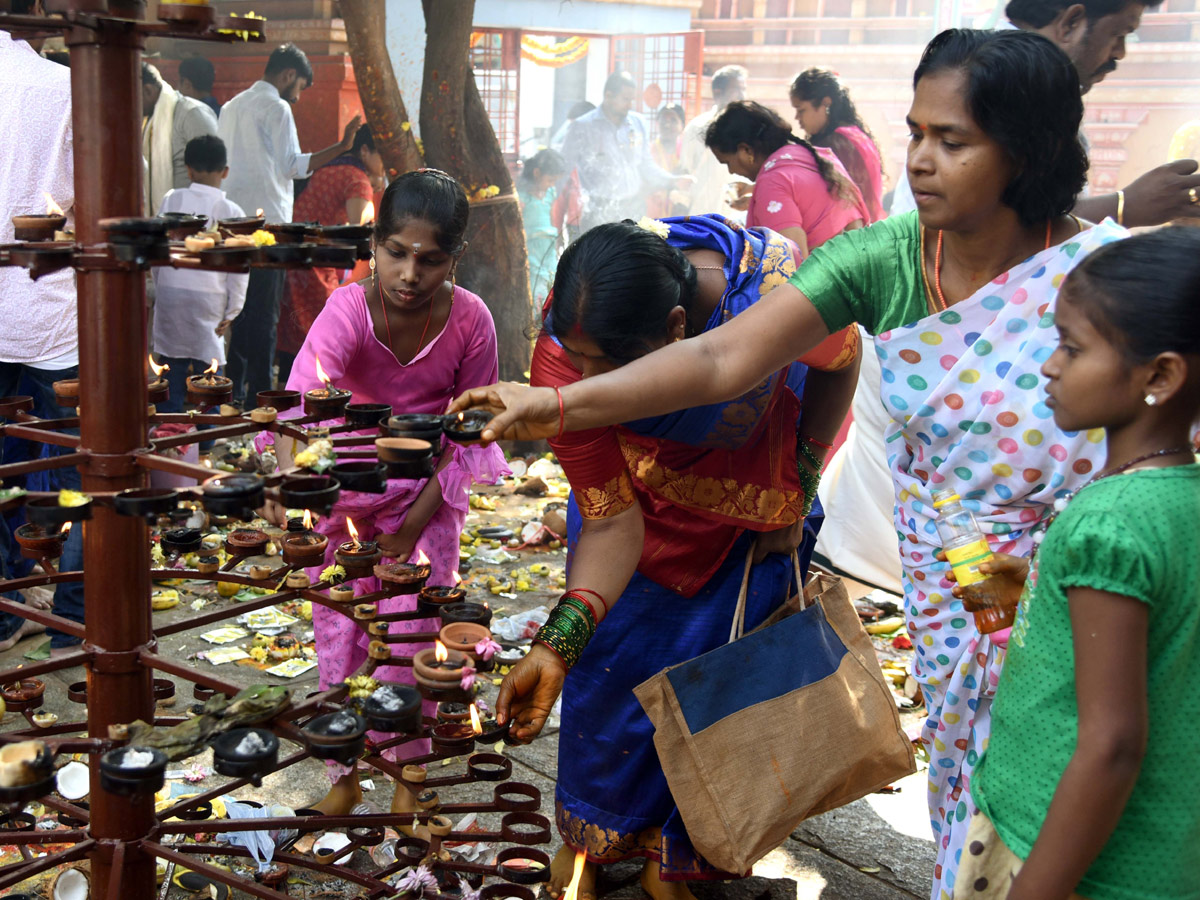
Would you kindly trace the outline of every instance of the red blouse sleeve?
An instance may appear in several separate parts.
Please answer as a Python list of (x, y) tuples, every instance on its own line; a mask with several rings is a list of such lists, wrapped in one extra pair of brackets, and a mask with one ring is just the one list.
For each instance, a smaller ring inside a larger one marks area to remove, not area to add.
[[(583, 431), (568, 432), (558, 439), (551, 439), (550, 444), (566, 474), (582, 516), (589, 519), (599, 519), (611, 517), (632, 507), (636, 501), (631, 478), (614, 428), (607, 427)], [(560, 387), (580, 380), (581, 374), (571, 363), (565, 352), (547, 334), (541, 334), (536, 342), (530, 373), (530, 383), (534, 386)]]

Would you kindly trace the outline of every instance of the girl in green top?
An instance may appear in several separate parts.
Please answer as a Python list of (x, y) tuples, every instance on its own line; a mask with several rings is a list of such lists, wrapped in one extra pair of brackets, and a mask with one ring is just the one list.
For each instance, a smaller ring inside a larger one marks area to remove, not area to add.
[(979, 811), (970, 825), (954, 898), (1049, 900), (1081, 895), (1091, 900), (1184, 900), (1200, 896), (1200, 800), (1192, 787), (1200, 748), (1200, 698), (1194, 677), (1200, 662), (1200, 474), (1190, 440), (1200, 402), (1200, 228), (1175, 227), (1122, 241), (1096, 252), (1070, 274), (1060, 293), (1056, 316), (1060, 343), (1043, 368), (1056, 424), (1065, 430), (1106, 429), (1106, 467), (1072, 497), (1048, 528), (1033, 560), (998, 557), (994, 565), (1014, 596), (1024, 586), (992, 717), (992, 737), (971, 787)]

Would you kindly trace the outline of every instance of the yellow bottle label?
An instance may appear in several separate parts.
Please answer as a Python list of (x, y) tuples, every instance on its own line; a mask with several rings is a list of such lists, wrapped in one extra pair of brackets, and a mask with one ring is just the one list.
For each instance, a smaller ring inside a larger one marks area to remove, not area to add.
[(950, 563), (959, 584), (965, 586), (985, 580), (988, 576), (979, 572), (978, 567), (981, 563), (991, 560), (994, 556), (985, 538), (969, 544), (945, 551), (947, 559)]

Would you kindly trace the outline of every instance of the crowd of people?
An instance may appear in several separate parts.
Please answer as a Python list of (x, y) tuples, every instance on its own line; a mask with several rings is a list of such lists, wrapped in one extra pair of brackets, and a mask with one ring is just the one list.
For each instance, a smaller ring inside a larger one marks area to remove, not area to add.
[[(913, 76), (907, 164), (890, 207), (880, 152), (841, 79), (820, 67), (800, 72), (789, 91), (799, 135), (778, 112), (747, 98), (747, 70), (729, 65), (711, 76), (712, 107), (688, 122), (683, 108), (664, 104), (652, 126), (632, 109), (639, 84), (627, 71), (608, 76), (600, 105), (578, 104), (548, 146), (526, 161), (519, 180), (537, 336), (528, 386), (498, 384), (496, 330), (484, 300), (455, 283), (471, 206), (453, 175), (423, 168), (387, 183), (370, 128), (355, 117), (334, 146), (303, 153), (291, 109), (314, 78), (307, 57), (292, 44), (274, 50), (259, 81), (219, 105), (210, 63), (185, 59), (174, 89), (151, 64), (143, 64), (145, 210), (225, 217), (262, 212), (268, 222), (373, 223), (372, 258), (363, 272), (254, 270), (249, 276), (166, 269), (154, 272), (153, 350), (169, 365), (174, 404), (187, 374), (226, 360), (239, 406), (279, 381), (298, 391), (319, 386), (317, 365), (361, 400), (424, 413), (481, 406), (494, 414), (481, 447), (445, 446), (432, 478), (390, 481), (386, 494), (345, 493), (318, 527), (338, 545), (348, 517), (393, 560), (429, 559), (435, 582), (451, 582), (471, 483), (493, 483), (508, 470), (494, 439), (548, 439), (570, 481), (568, 587), (523, 661), (503, 680), (497, 712), (518, 740), (533, 740), (562, 696), (556, 815), (565, 846), (551, 867), (551, 895), (564, 891), (578, 851), (587, 855), (580, 893), (594, 898), (597, 865), (644, 857), (642, 887), (656, 900), (691, 900), (688, 882), (743, 876), (714, 868), (690, 842), (633, 689), (658, 671), (724, 645), (736, 607), (751, 629), (778, 609), (817, 550), (847, 572), (901, 592), (924, 707), (931, 827), (937, 850), (930, 898), (1187, 898), (1200, 893), (1200, 806), (1180, 787), (1197, 744), (1190, 675), (1199, 659), (1200, 476), (1191, 432), (1200, 410), (1200, 176), (1189, 158), (1159, 166), (1112, 195), (1088, 196), (1082, 95), (1119, 64), (1150, 0), (1011, 0), (1002, 31), (945, 30), (928, 44)], [(0, 31), (0, 121), (45, 135), (36, 153), (17, 143), (0, 153), (0, 196), (16, 211), (49, 196), (69, 212), (73, 204), (69, 79), (65, 69)], [(32, 393), (37, 416), (61, 417), (49, 384), (77, 371), (71, 272), (29, 282), (21, 271), (0, 268), (0, 301), (24, 327), (5, 331), (0, 360), (8, 394)], [(1012, 631), (979, 633), (941, 548), (933, 492), (952, 487), (974, 513), (996, 555), (985, 571), (1017, 615)], [(339, 683), (366, 658), (365, 640), (346, 620), (319, 608), (314, 617), (322, 689)], [(347, 812), (362, 800), (354, 770), (332, 764), (324, 811)], [(64, 584), (53, 601), (59, 614), (82, 621), (81, 589)], [(37, 628), (0, 613), (0, 649)], [(79, 567), (80, 538), (72, 533), (62, 565)], [(4, 576), (20, 565), (4, 526)], [(60, 467), (51, 485), (77, 486), (78, 472)], [(393, 811), (408, 812), (409, 792), (397, 791)], [(1130, 237), (1129, 226), (1165, 226)], [(54, 634), (55, 652), (76, 639)], [(295, 201), (293, 179), (310, 181)]]

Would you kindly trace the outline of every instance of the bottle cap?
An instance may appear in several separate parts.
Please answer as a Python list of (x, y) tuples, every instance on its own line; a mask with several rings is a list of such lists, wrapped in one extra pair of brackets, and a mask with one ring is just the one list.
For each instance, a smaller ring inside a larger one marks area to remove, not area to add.
[(953, 490), (945, 489), (947, 490), (935, 490), (933, 493), (933, 505), (935, 510), (940, 509), (945, 506), (961, 500), (960, 496)]

